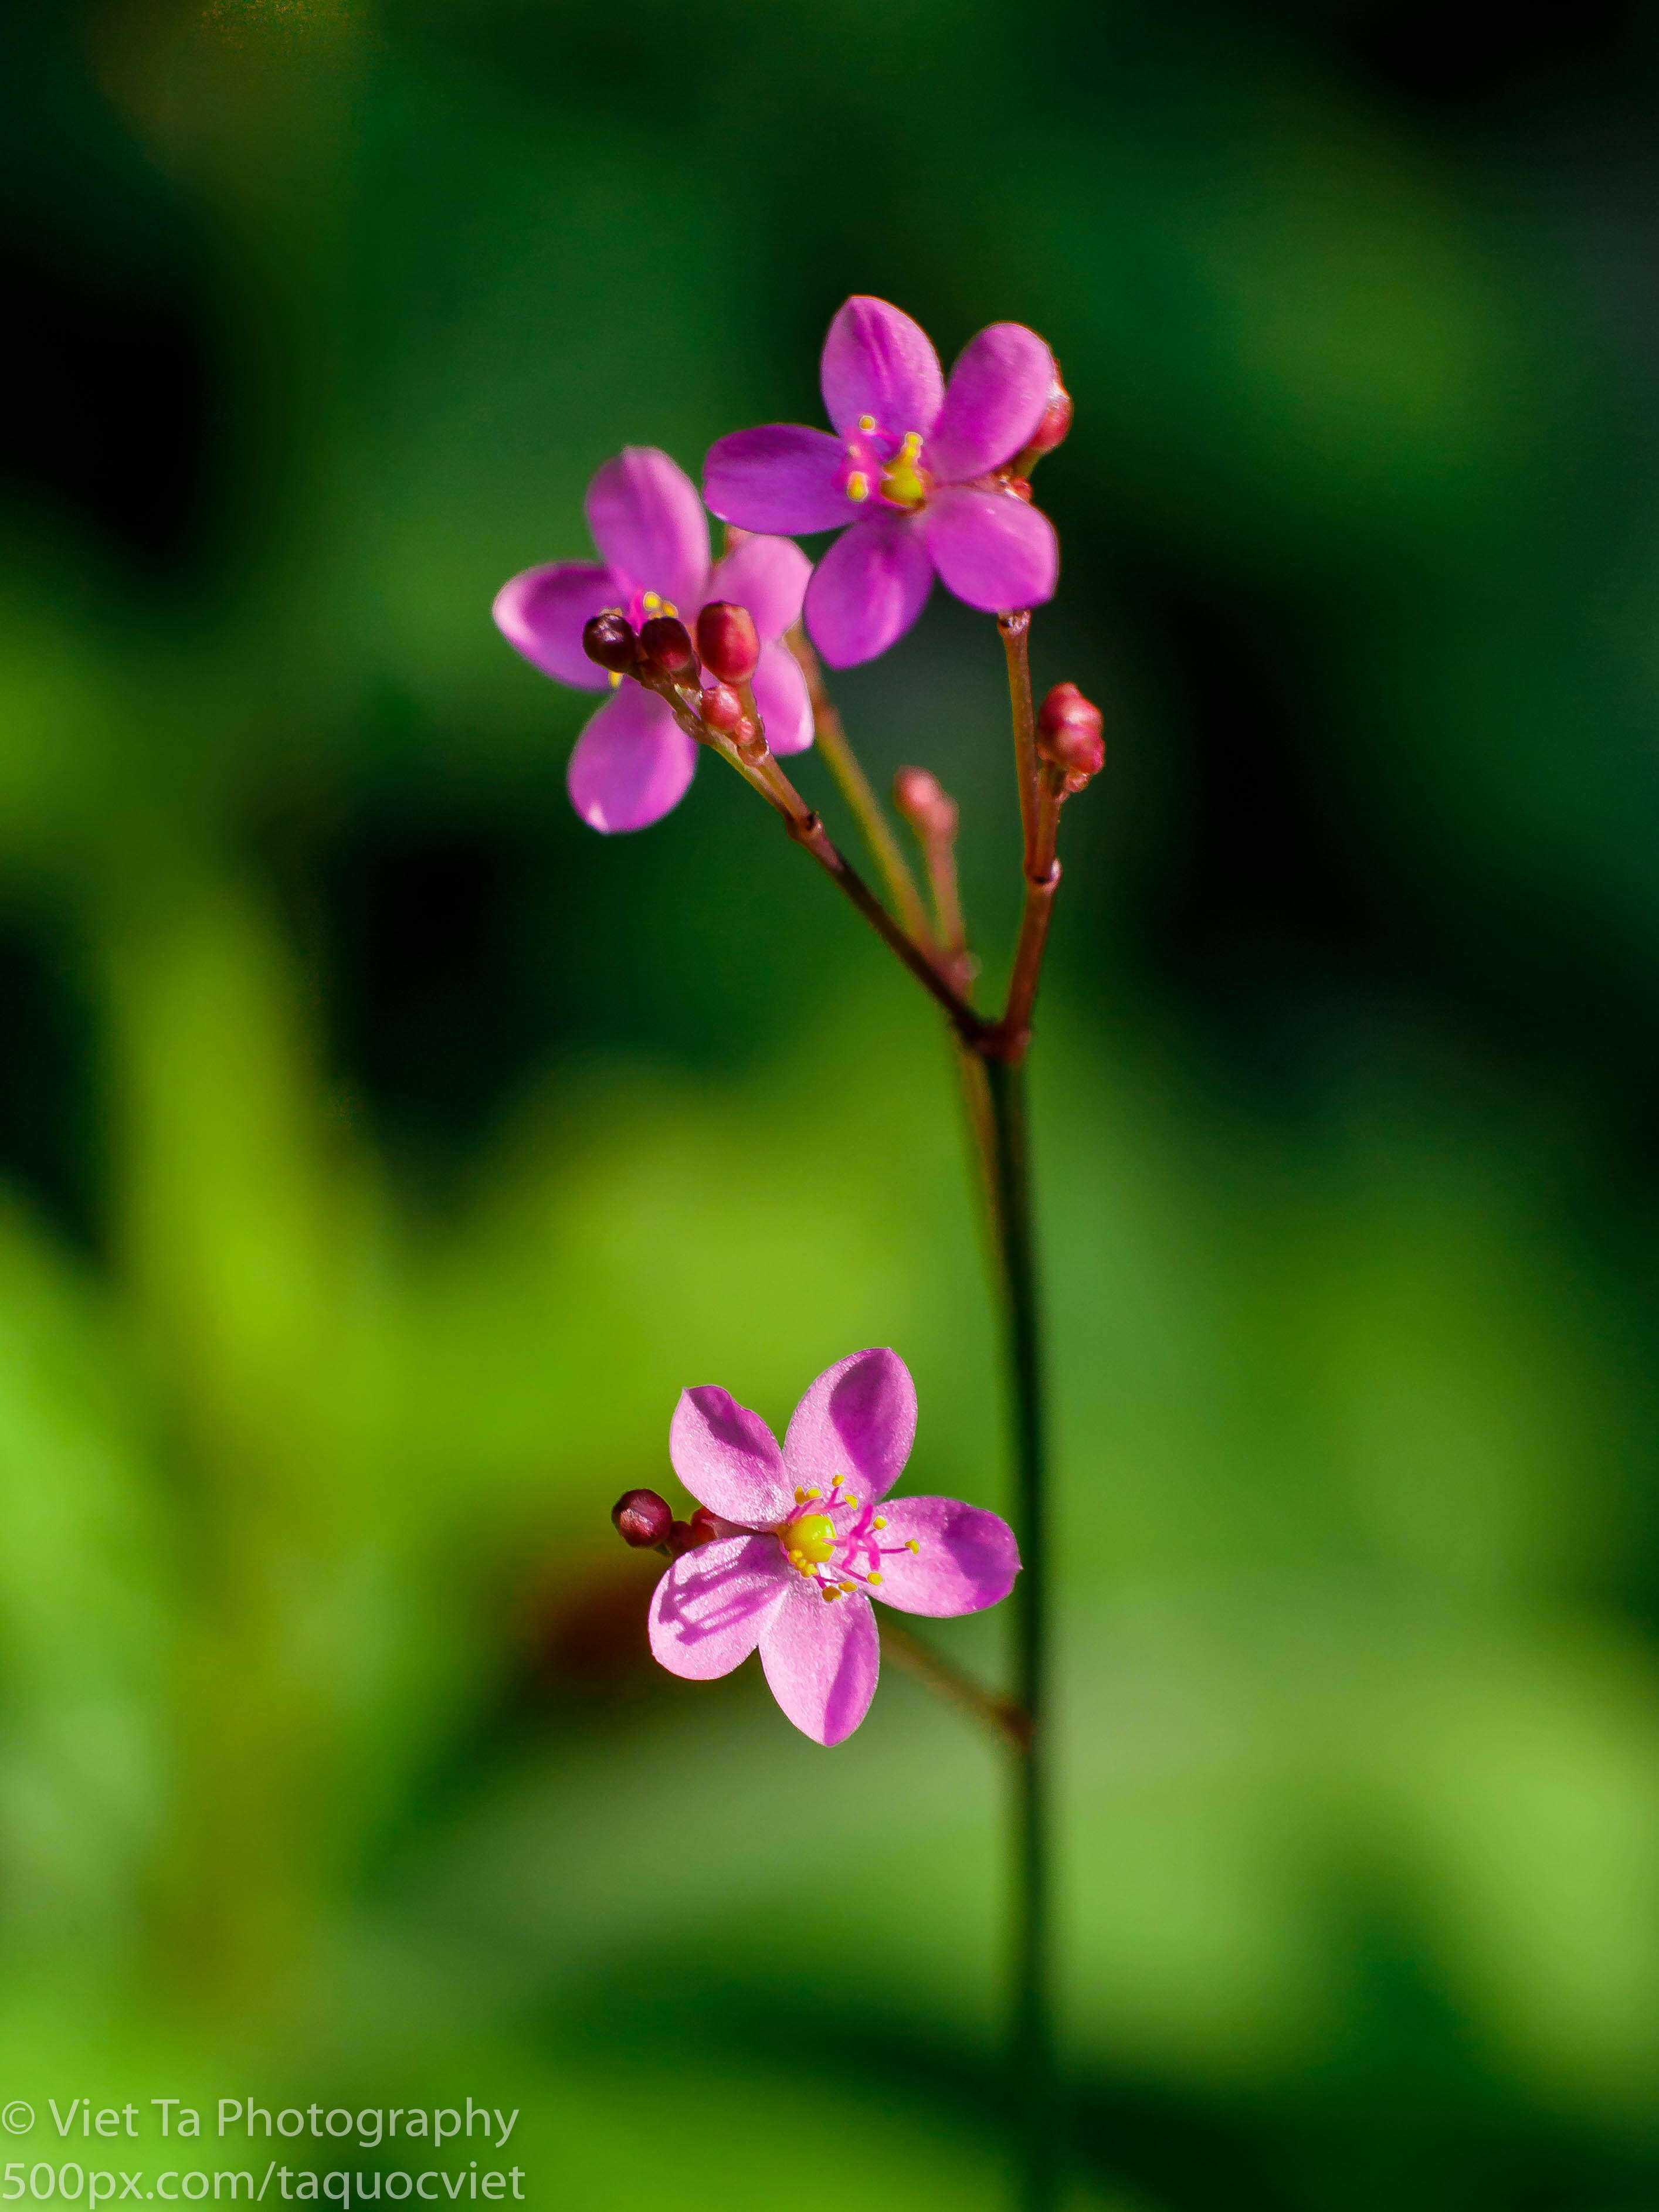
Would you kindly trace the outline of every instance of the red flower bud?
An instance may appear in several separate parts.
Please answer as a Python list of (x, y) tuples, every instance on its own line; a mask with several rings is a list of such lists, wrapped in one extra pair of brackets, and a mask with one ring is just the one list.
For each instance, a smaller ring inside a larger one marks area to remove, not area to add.
[(699, 1507), (695, 1510), (690, 1522), (674, 1521), (667, 1534), (668, 1547), (672, 1556), (678, 1559), (686, 1552), (713, 1540), (720, 1534), (714, 1517), (706, 1508)]
[(612, 1509), (611, 1518), (619, 1534), (630, 1547), (642, 1548), (659, 1545), (668, 1539), (672, 1521), (671, 1509), (659, 1495), (647, 1489), (635, 1489), (625, 1492)]
[(1043, 759), (1067, 772), (1068, 778), (1079, 775), (1085, 780), (1099, 772), (1105, 760), (1101, 711), (1084, 696), (1074, 684), (1066, 683), (1054, 687), (1044, 700), (1037, 717), (1037, 750)]
[(640, 642), (632, 627), (619, 610), (607, 610), (589, 619), (582, 631), (582, 643), (585, 654), (599, 666), (617, 674), (630, 674), (636, 665)]
[(728, 602), (711, 602), (702, 608), (697, 617), (697, 645), (703, 664), (725, 684), (743, 684), (753, 675), (759, 659), (760, 644), (755, 622), (746, 609)]
[(930, 772), (919, 768), (908, 767), (899, 769), (894, 778), (893, 796), (896, 809), (921, 839), (948, 842), (956, 836), (960, 810)]
[(642, 625), (639, 640), (641, 654), (653, 671), (673, 677), (686, 675), (695, 667), (696, 657), (686, 626), (675, 617), (654, 617)]
[(736, 691), (723, 683), (704, 690), (702, 700), (702, 718), (706, 726), (727, 736), (733, 736), (745, 719), (742, 702)]
[(1045, 410), (1025, 451), (1031, 461), (1052, 452), (1065, 440), (1072, 425), (1073, 409), (1072, 398), (1060, 381), (1056, 363), (1056, 371)]

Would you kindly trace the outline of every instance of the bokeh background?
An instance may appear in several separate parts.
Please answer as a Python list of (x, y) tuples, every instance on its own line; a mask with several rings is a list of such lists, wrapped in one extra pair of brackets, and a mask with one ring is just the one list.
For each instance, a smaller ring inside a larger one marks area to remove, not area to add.
[[(704, 1688), (653, 1673), (641, 1634), (652, 1568), (616, 1545), (605, 1513), (624, 1486), (668, 1486), (666, 1420), (682, 1384), (717, 1379), (780, 1424), (813, 1373), (860, 1344), (897, 1346), (919, 1379), (918, 1486), (1005, 1498), (994, 1346), (946, 1054), (927, 1010), (746, 792), (709, 764), (663, 825), (610, 842), (575, 823), (562, 777), (585, 708), (515, 660), (487, 618), (498, 582), (532, 561), (585, 555), (584, 485), (623, 441), (662, 444), (694, 471), (713, 437), (755, 420), (813, 419), (822, 328), (851, 289), (894, 298), (952, 352), (986, 321), (1024, 318), (1055, 345), (1079, 404), (1075, 434), (1039, 477), (1066, 556), (1035, 659), (1106, 702), (1110, 771), (1068, 815), (1066, 880), (1034, 1073), (1059, 1434), (1064, 2033), (1076, 2205), (1115, 2212), (1616, 2212), (1659, 2200), (1659, 17), (1604, 1), (1490, 20), (1396, 0), (636, 0), (627, 9), (546, 0), (13, 0), (0, 34), (0, 2087), (9, 2096), (514, 2105), (532, 2201), (555, 2208), (994, 2208), (1008, 2182), (1000, 2035), (1005, 1778), (968, 1723), (890, 1675), (863, 1731), (831, 1755), (792, 1732), (750, 1668)], [(1000, 656), (992, 625), (939, 599), (902, 647), (837, 688), (872, 769), (925, 762), (961, 797), (969, 910), (994, 981), (1018, 889)], [(996, 1617), (939, 1630), (957, 1659), (998, 1678)]]

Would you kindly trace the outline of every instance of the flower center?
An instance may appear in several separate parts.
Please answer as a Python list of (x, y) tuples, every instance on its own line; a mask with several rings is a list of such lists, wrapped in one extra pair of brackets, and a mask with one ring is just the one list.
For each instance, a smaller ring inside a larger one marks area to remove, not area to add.
[(789, 1552), (808, 1565), (817, 1565), (827, 1562), (833, 1556), (836, 1538), (836, 1525), (829, 1514), (809, 1513), (799, 1516), (787, 1528), (787, 1540)]
[[(900, 1545), (880, 1540), (888, 1525), (885, 1516), (873, 1514), (855, 1495), (845, 1490), (838, 1476), (826, 1500), (819, 1488), (796, 1489), (796, 1510), (776, 1526), (775, 1532), (790, 1567), (815, 1586), (827, 1602), (854, 1593), (860, 1586), (878, 1587), (884, 1578), (879, 1563), (884, 1556), (904, 1550), (915, 1554), (921, 1547), (915, 1539)], [(836, 1515), (849, 1516), (843, 1525), (837, 1521)]]
[(896, 506), (915, 508), (926, 503), (927, 485), (918, 465), (922, 441), (920, 434), (913, 431), (906, 435), (898, 451), (883, 473), (881, 488), (884, 497)]
[(872, 416), (860, 417), (856, 434), (847, 439), (847, 466), (843, 482), (847, 495), (855, 504), (863, 504), (876, 492), (883, 504), (913, 510), (926, 505), (929, 479), (920, 461), (923, 441), (921, 432), (910, 431), (901, 439), (880, 428)]

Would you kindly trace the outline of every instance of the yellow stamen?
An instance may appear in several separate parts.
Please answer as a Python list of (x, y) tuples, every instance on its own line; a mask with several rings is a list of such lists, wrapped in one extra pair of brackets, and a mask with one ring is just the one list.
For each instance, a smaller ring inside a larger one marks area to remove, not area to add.
[(876, 418), (866, 413), (860, 417), (858, 426), (860, 431), (867, 433), (874, 430), (876, 427)]
[(920, 1547), (918, 1540), (907, 1540), (906, 1548), (914, 1554), (919, 1553)]
[(839, 1589), (834, 1585), (822, 1587), (822, 1595), (826, 1602), (832, 1601), (838, 1598), (841, 1594)]
[(860, 1501), (856, 1496), (848, 1493), (842, 1501), (848, 1508), (856, 1508)]
[(804, 1488), (797, 1486), (794, 1492), (794, 1499), (797, 1504), (805, 1503), (807, 1493)]
[(911, 507), (921, 507), (926, 501), (926, 486), (917, 465), (922, 441), (920, 433), (913, 431), (906, 434), (900, 450), (883, 473), (882, 489), (884, 496), (895, 504)]
[(877, 1530), (884, 1529), (888, 1524), (886, 1516), (876, 1516), (872, 1521), (872, 1528)]
[(884, 1580), (882, 1573), (877, 1571), (871, 1571), (866, 1577), (871, 1584), (880, 1585)]
[(653, 592), (647, 592), (642, 598), (642, 604), (645, 608), (653, 611), (659, 610), (662, 605), (662, 602), (659, 595)]
[(665, 615), (672, 617), (678, 616), (678, 607), (672, 601), (664, 600), (661, 604), (662, 611)]
[(852, 1581), (843, 1581), (837, 1586), (842, 1594), (852, 1594), (856, 1587)]
[(822, 1496), (821, 1489), (817, 1486), (810, 1487), (805, 1492), (805, 1496), (806, 1500), (817, 1499)]
[(610, 686), (614, 690), (619, 687), (623, 678), (621, 673), (617, 672), (610, 672)]
[(868, 499), (870, 489), (869, 479), (863, 471), (854, 471), (848, 477), (847, 486), (848, 496), (855, 502), (861, 502)]

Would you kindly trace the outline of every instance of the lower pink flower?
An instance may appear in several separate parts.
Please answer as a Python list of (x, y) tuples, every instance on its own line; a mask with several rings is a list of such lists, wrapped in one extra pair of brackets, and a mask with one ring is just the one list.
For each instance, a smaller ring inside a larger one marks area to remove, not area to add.
[(1021, 1565), (1012, 1530), (995, 1514), (943, 1498), (888, 1498), (908, 1458), (916, 1426), (915, 1389), (904, 1363), (889, 1349), (853, 1353), (818, 1376), (797, 1407), (781, 1449), (766, 1423), (716, 1386), (683, 1392), (671, 1426), (670, 1455), (678, 1478), (715, 1521), (716, 1537), (678, 1558), (658, 1583), (650, 1610), (650, 1644), (658, 1661), (679, 1676), (706, 1680), (727, 1674), (758, 1647), (768, 1682), (784, 1713), (802, 1731), (825, 1746), (841, 1742), (862, 1722), (877, 1686), (880, 1645), (871, 1598), (913, 1613), (940, 1617), (977, 1612), (1006, 1596)]

